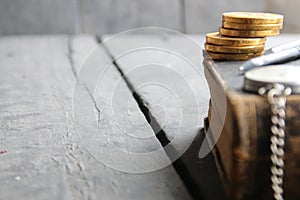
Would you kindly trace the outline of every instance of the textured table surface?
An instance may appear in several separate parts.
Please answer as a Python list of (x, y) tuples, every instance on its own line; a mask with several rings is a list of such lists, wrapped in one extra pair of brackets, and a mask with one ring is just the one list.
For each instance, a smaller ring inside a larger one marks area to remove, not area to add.
[(9, 36), (0, 38), (0, 172), (0, 199), (194, 199), (222, 199), (224, 194), (211, 153), (199, 158), (199, 152), (204, 136), (201, 130), (203, 126), (203, 118), (207, 115), (209, 92), (203, 73), (201, 47), (204, 42), (204, 36), (193, 36), (189, 38), (174, 36), (127, 35), (113, 38), (88, 35), (69, 36), (63, 35), (50, 35), (46, 36)]

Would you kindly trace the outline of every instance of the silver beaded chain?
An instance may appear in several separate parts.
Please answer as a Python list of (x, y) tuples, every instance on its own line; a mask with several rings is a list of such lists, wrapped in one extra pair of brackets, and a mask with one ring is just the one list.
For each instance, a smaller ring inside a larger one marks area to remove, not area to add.
[(285, 127), (286, 109), (285, 104), (286, 106), (286, 96), (290, 95), (292, 91), (290, 87), (287, 87), (281, 84), (276, 83), (274, 84), (270, 84), (265, 87), (259, 89), (259, 94), (263, 95), (267, 94), (268, 101), (271, 106), (272, 115), (271, 118), (272, 125), (271, 128), (272, 135), (270, 139), (271, 143), (270, 148), (272, 153), (270, 158), (272, 162), (271, 171), (271, 176), (272, 188), (274, 192), (273, 196), (277, 200), (284, 200), (283, 194), (284, 194), (283, 186), (284, 166), (283, 155), (284, 157), (285, 135)]

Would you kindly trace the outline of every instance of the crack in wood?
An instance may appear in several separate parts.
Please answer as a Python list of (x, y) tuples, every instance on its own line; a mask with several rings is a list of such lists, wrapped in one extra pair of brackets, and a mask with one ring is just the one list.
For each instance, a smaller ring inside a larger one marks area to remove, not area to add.
[[(66, 136), (63, 139), (65, 143), (64, 147), (66, 151), (65, 153), (65, 157), (67, 161), (65, 165), (65, 169), (67, 173), (67, 176), (71, 176), (71, 178), (75, 174), (81, 178), (79, 180), (83, 181), (83, 185), (87, 188), (79, 187), (78, 189), (76, 185), (71, 185), (72, 190), (78, 190), (78, 194), (80, 194), (80, 198), (85, 199), (90, 199), (91, 197), (88, 191), (91, 186), (90, 182), (88, 180), (83, 163), (77, 158), (76, 154), (81, 154), (83, 153), (80, 147), (74, 141), (74, 140), (73, 136), (68, 134), (72, 131), (68, 128), (67, 132), (68, 132)], [(86, 85), (82, 82), (79, 80), (78, 73), (76, 70), (76, 66), (75, 61), (73, 57), (74, 52), (73, 47), (72, 45), (74, 41), (72, 36), (70, 36), (69, 35), (67, 44), (68, 48), (67, 57), (70, 64), (72, 73), (74, 76), (76, 82), (83, 85), (90, 98), (92, 99), (93, 105), (98, 114), (97, 115), (97, 120), (100, 120), (100, 110), (97, 106), (96, 102), (93, 96)], [(75, 127), (72, 125), (73, 121), (74, 120), (70, 119), (69, 118), (68, 122), (71, 125), (67, 127)]]
[(172, 164), (177, 173), (183, 182), (186, 188), (190, 194), (194, 199), (204, 199), (203, 195), (199, 188), (194, 180), (193, 175), (189, 171), (183, 160), (179, 157), (176, 150), (172, 145), (168, 145), (170, 142), (166, 134), (158, 122), (149, 109), (148, 106), (149, 105), (146, 100), (144, 100), (138, 92), (136, 92), (134, 87), (130, 81), (126, 76), (121, 68), (115, 59), (115, 58), (109, 48), (102, 43), (103, 41), (101, 37), (97, 36), (96, 37), (97, 40), (107, 54), (112, 60), (112, 63), (116, 68), (125, 82), (127, 86), (131, 92), (141, 111), (144, 115), (147, 121), (155, 134), (156, 137), (161, 144), (168, 157), (173, 161)]
[(71, 69), (74, 76), (76, 80), (76, 82), (82, 85), (88, 94), (91, 99), (93, 103), (94, 109), (96, 110), (97, 114), (97, 122), (99, 125), (100, 121), (100, 110), (92, 93), (84, 82), (81, 82), (78, 76), (78, 74), (76, 70), (76, 66), (74, 61), (73, 56), (74, 51), (72, 47), (73, 39), (73, 37), (71, 36), (69, 36), (68, 41), (68, 52), (67, 57), (70, 63)]

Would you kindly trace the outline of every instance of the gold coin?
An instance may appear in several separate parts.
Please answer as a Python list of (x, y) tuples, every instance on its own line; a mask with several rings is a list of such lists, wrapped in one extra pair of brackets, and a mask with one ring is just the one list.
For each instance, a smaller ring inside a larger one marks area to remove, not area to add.
[(247, 37), (245, 38), (251, 37), (249, 38), (272, 36), (279, 35), (280, 31), (279, 29), (271, 30), (261, 30), (257, 31), (247, 30), (240, 30), (232, 29), (220, 28), (219, 31), (220, 34), (225, 36), (238, 37)]
[(240, 47), (232, 46), (222, 46), (210, 44), (205, 43), (205, 50), (208, 51), (212, 52), (227, 53), (253, 53), (262, 52), (264, 49), (264, 45), (250, 46), (244, 46)]
[(266, 40), (266, 38), (235, 38), (222, 36), (218, 33), (220, 32), (212, 32), (214, 33), (210, 33), (206, 34), (206, 42), (212, 44), (218, 45), (233, 46), (249, 46), (265, 44)]
[(282, 23), (274, 24), (249, 24), (239, 23), (229, 22), (223, 21), (222, 26), (225, 28), (233, 29), (250, 30), (275, 30), (282, 29), (283, 25)]
[(257, 57), (262, 55), (262, 52), (255, 53), (243, 54), (237, 54), (221, 53), (207, 52), (210, 58), (212, 58), (214, 60), (218, 60), (231, 61), (229, 60), (236, 61), (241, 61), (248, 60), (252, 58)]
[(229, 22), (244, 23), (257, 24), (255, 23), (271, 24), (275, 24), (282, 23), (283, 21), (283, 15), (270, 13), (249, 12), (248, 12), (226, 12), (228, 13), (223, 13), (223, 21)]

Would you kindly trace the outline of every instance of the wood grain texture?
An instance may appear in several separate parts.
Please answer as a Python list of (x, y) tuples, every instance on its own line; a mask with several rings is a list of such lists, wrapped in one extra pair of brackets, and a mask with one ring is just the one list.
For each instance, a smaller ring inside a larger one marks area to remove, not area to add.
[[(50, 36), (38, 37), (28, 36), (26, 37), (4, 37), (0, 39), (1, 84), (0, 110), (1, 126), (0, 149), (8, 151), (0, 156), (0, 174), (1, 180), (0, 199), (103, 199), (189, 199), (189, 195), (186, 191), (174, 169), (170, 166), (160, 170), (143, 174), (133, 174), (121, 172), (107, 167), (97, 160), (88, 152), (76, 131), (81, 128), (74, 120), (72, 108), (72, 97), (75, 80), (74, 74), (78, 74), (80, 60), (98, 44), (92, 36), (78, 36), (70, 39), (65, 36)], [(130, 110), (135, 119), (141, 123), (148, 134), (153, 133), (140, 111), (134, 100), (130, 105)], [(130, 94), (129, 90), (122, 80), (117, 71), (112, 69), (106, 80), (111, 82), (120, 78), (120, 86), (118, 91), (125, 95)], [(98, 51), (104, 53), (98, 55), (98, 60), (92, 60), (91, 63), (98, 64), (97, 68), (103, 69), (103, 63), (109, 59), (104, 51)], [(105, 114), (106, 98), (98, 101), (102, 119), (110, 121), (110, 116)], [(103, 131), (118, 135), (120, 131), (109, 122), (106, 127), (102, 126), (99, 131)], [(147, 151), (160, 145), (157, 141), (152, 140), (148, 142), (149, 146), (139, 146), (139, 150)], [(84, 95), (89, 95), (89, 86), (92, 82), (85, 81), (89, 75), (83, 77), (81, 85), (87, 84), (84, 88)], [(111, 150), (110, 145), (93, 147), (107, 153)], [(96, 103), (91, 96), (82, 102), (95, 107)], [(130, 141), (127, 145), (134, 145)], [(83, 110), (89, 108), (83, 106)], [(129, 162), (123, 165), (131, 165)]]
[[(67, 157), (65, 148), (72, 146), (70, 128), (70, 107), (66, 107), (67, 101), (72, 96), (68, 92), (74, 80), (70, 73), (69, 62), (65, 55), (67, 52), (67, 37), (6, 37), (0, 39), (1, 63), (1, 106), (1, 149), (6, 149), (7, 153), (1, 156), (1, 189), (1, 199), (17, 199), (24, 198), (28, 199), (33, 198), (40, 199), (57, 198), (59, 199), (69, 197), (70, 193), (68, 188), (65, 161)], [(59, 84), (65, 79), (64, 86)], [(63, 79), (64, 74), (67, 78)], [(52, 52), (50, 55), (46, 52)]]
[(21, 0), (2, 0), (0, 3), (0, 33), (5, 35), (10, 34), (40, 34), (63, 33), (67, 34), (75, 32), (75, 13), (73, 13), (72, 0), (63, 1), (57, 0), (42, 0), (44, 1), (29, 0), (25, 1)]
[[(90, 153), (101, 162), (99, 155), (105, 155), (107, 159), (103, 159), (103, 163), (107, 165), (106, 161), (114, 160), (127, 161), (120, 164), (125, 169), (134, 169), (138, 164), (130, 156), (123, 158), (113, 152), (120, 147), (126, 151), (141, 152), (150, 152), (161, 147), (155, 137), (150, 137), (144, 140), (136, 139), (127, 135), (123, 130), (132, 131), (131, 134), (138, 133), (153, 136), (153, 133), (149, 125), (133, 100), (132, 96), (121, 76), (114, 66), (107, 68), (111, 61), (100, 45), (88, 58), (80, 68), (77, 67), (83, 62), (78, 62), (74, 58), (74, 64), (77, 78), (80, 83), (79, 90), (83, 89), (83, 92), (91, 93), (94, 97), (93, 101), (86, 99), (87, 101), (80, 102), (79, 114), (74, 117), (85, 121), (85, 116), (80, 115), (86, 109), (91, 109), (90, 112), (93, 112), (94, 106), (100, 114), (97, 137), (95, 137), (92, 127), (81, 127), (81, 123), (77, 124), (76, 126), (82, 141), (85, 145)], [(132, 199), (141, 198), (152, 199), (155, 193), (155, 198), (162, 199), (171, 199), (175, 198), (182, 199), (189, 199), (189, 196), (174, 169), (170, 166), (160, 170), (143, 174), (133, 174), (121, 172), (105, 167), (105, 170), (101, 170), (97, 164), (95, 168), (95, 163), (91, 163), (90, 167), (95, 180), (98, 181), (99, 186), (95, 188), (96, 198), (104, 194), (109, 198), (119, 198)], [(73, 39), (72, 54), (75, 58), (81, 55), (85, 56), (96, 46), (95, 39), (85, 37)], [(106, 178), (113, 183), (112, 188), (115, 194), (111, 194), (101, 187)], [(156, 160), (154, 158), (148, 162), (142, 163), (150, 167), (155, 164)], [(109, 134), (109, 138), (112, 143), (102, 143), (107, 139), (104, 134)], [(115, 109), (119, 116), (114, 116), (111, 109)], [(122, 114), (129, 111), (131, 113), (131, 117)], [(98, 142), (96, 143), (88, 143), (90, 138)], [(94, 91), (94, 89), (97, 84), (97, 80), (100, 87)], [(99, 176), (99, 170), (104, 172)], [(76, 98), (74, 98), (74, 105), (76, 105)], [(104, 71), (104, 75), (98, 79)], [(111, 96), (116, 95), (116, 99)], [(96, 92), (95, 96), (92, 91)], [(90, 104), (91, 107), (85, 106)], [(114, 87), (117, 87), (116, 91)]]
[[(129, 36), (107, 39), (108, 42), (104, 44), (108, 49), (116, 60), (116, 62), (128, 80), (132, 85), (132, 89), (141, 97), (140, 101), (149, 111), (154, 119), (152, 127), (156, 132), (163, 133), (166, 138), (162, 137), (161, 143), (169, 143), (171, 147), (167, 146), (164, 148), (171, 159), (177, 156), (181, 153), (185, 152), (174, 164), (180, 174), (186, 178), (185, 180), (188, 185), (189, 189), (195, 198), (212, 199), (224, 199), (223, 192), (213, 159), (211, 154), (202, 159), (198, 158), (198, 154), (203, 141), (203, 133), (200, 131), (203, 126), (203, 119), (207, 112), (209, 96), (203, 73), (201, 54), (201, 47), (204, 42), (204, 36), (198, 37), (188, 38), (176, 35), (166, 37), (164, 34), (157, 36)], [(193, 142), (186, 147), (188, 140)], [(125, 55), (119, 58), (125, 52), (130, 52)], [(193, 44), (189, 43), (192, 38), (194, 42)], [(162, 132), (158, 129), (162, 128)]]

